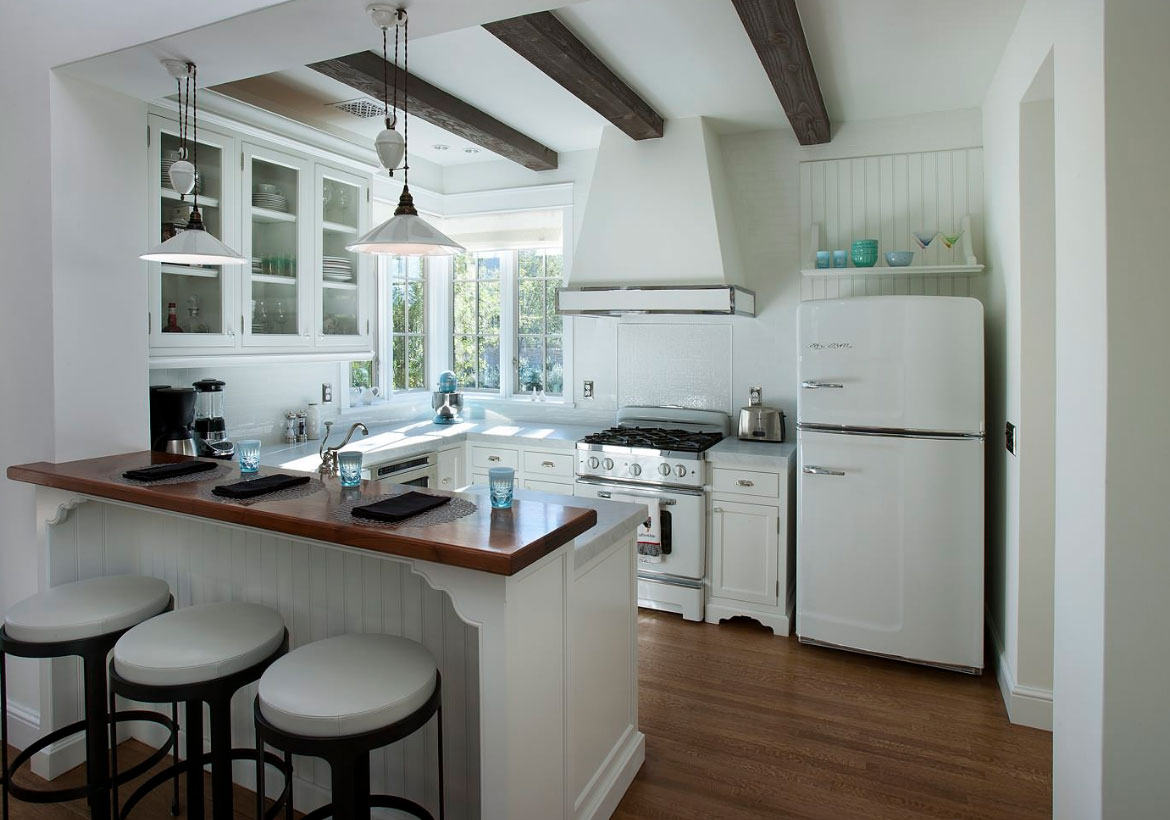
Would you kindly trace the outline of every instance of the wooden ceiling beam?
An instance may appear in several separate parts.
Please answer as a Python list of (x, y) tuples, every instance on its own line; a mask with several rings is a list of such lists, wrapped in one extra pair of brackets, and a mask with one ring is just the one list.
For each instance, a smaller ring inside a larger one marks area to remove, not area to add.
[(804, 145), (827, 143), (831, 140), (831, 127), (801, 23), (795, 0), (731, 0), (744, 26), (780, 102), (788, 117), (799, 142)]
[(663, 118), (628, 85), (609, 68), (551, 12), (543, 11), (489, 23), (483, 27), (567, 90), (635, 140), (658, 138), (663, 135)]
[[(408, 113), (532, 170), (551, 170), (557, 168), (558, 158), (556, 152), (468, 103), (413, 75), (408, 75)], [(380, 54), (366, 51), (311, 64), (307, 67), (344, 84), (364, 95), (381, 100), (383, 93), (383, 60)]]

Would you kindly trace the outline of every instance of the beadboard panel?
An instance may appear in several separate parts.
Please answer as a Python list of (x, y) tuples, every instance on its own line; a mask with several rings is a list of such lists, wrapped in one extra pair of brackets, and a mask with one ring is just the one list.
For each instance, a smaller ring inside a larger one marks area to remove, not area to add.
[[(914, 265), (942, 265), (963, 264), (957, 248), (947, 249), (937, 236), (925, 253), (918, 248), (912, 235), (915, 230), (949, 231), (957, 229), (964, 214), (972, 217), (972, 243), (976, 256), (982, 260), (983, 160), (981, 147), (952, 150), (800, 162), (800, 225), (802, 265), (813, 258), (816, 248), (810, 247), (812, 225), (820, 225), (821, 249), (849, 249), (854, 239), (877, 238), (881, 254), (893, 250), (914, 250)], [(802, 300), (872, 295), (913, 295), (982, 296), (982, 275), (859, 275), (851, 276), (802, 277)]]
[[(434, 590), (404, 563), (351, 550), (112, 504), (80, 504), (49, 530), (49, 584), (54, 585), (101, 575), (137, 573), (161, 578), (170, 584), (177, 608), (232, 599), (264, 604), (280, 612), (290, 632), (290, 647), (349, 632), (378, 632), (408, 637), (425, 644), (437, 660), (443, 679), (445, 775), (448, 817), (479, 818), (479, 631), (459, 618), (447, 593)], [(371, 756), (373, 790), (408, 796), (437, 814), (436, 727), (433, 719), (423, 730)], [(78, 660), (53, 661), (53, 723), (58, 726), (81, 717)], [(295, 757), (298, 810), (313, 809), (330, 783), (330, 770), (322, 760)], [(233, 745), (249, 747), (253, 744), (252, 707), (256, 686), (242, 688), (233, 701)], [(237, 765), (237, 779), (252, 785), (252, 764)], [(80, 548), (78, 532), (88, 533), (84, 547)]]

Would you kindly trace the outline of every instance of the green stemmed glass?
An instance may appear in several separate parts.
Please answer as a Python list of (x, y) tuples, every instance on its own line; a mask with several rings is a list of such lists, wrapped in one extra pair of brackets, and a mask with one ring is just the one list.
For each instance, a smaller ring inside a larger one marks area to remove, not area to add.
[(960, 229), (958, 232), (952, 234), (942, 233), (941, 237), (946, 248), (951, 249), (956, 245), (963, 235), (964, 231)]

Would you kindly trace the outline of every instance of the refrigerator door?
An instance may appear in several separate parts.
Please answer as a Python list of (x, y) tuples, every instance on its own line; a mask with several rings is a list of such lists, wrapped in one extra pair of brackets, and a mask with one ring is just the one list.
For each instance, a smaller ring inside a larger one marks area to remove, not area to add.
[(798, 420), (802, 425), (978, 434), (984, 433), (984, 353), (982, 304), (974, 298), (909, 296), (882, 296), (802, 302), (799, 309)]
[(983, 667), (984, 446), (980, 439), (932, 439), (801, 431), (798, 435), (800, 453), (798, 483), (797, 634), (805, 640), (940, 665), (977, 669)]

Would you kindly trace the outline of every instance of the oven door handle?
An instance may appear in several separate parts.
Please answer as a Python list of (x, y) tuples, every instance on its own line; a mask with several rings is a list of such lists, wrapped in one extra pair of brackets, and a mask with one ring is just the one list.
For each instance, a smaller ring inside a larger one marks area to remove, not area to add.
[[(641, 498), (653, 498), (657, 500), (661, 506), (672, 506), (678, 503), (676, 500), (671, 498), (660, 498), (657, 496), (639, 493), (620, 491), (618, 495)], [(612, 498), (613, 492), (606, 490), (598, 490), (597, 494), (599, 498)]]
[[(628, 485), (618, 485), (612, 482), (594, 480), (578, 477), (575, 483), (592, 487), (603, 488), (605, 492), (614, 493), (621, 495), (639, 496), (650, 498), (659, 498), (662, 504), (672, 500), (662, 496), (687, 496), (700, 497), (704, 496), (704, 491), (700, 489), (673, 487), (662, 487), (660, 490), (644, 486), (635, 487)], [(602, 489), (598, 489), (598, 493), (602, 493)], [(608, 495), (599, 497), (611, 497)]]

